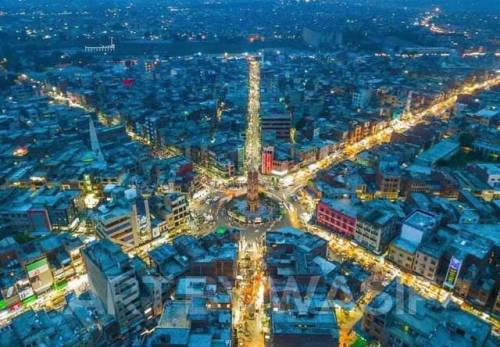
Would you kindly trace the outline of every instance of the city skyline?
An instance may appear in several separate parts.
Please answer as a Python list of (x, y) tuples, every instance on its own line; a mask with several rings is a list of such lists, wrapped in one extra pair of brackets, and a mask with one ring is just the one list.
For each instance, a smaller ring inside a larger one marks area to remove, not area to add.
[(0, 346), (213, 346), (271, 347), (446, 346), (496, 346), (500, 344), (500, 46), (498, 38), (499, 5), (492, 1), (263, 0), (81, 1), (5, 1), (0, 4), (0, 309)]

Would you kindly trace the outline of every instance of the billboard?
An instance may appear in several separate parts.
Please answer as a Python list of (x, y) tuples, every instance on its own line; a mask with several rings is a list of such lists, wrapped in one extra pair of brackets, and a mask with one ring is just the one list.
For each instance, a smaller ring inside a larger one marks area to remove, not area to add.
[(458, 259), (452, 256), (443, 285), (450, 289), (454, 288), (456, 282), (461, 268), (462, 262)]

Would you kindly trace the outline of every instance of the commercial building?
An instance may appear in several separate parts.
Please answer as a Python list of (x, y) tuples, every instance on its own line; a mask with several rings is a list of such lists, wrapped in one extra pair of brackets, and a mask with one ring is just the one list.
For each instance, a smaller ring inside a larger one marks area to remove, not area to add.
[(318, 224), (324, 226), (333, 231), (342, 234), (347, 237), (353, 237), (356, 229), (357, 219), (357, 206), (349, 199), (340, 199), (336, 200), (324, 198), (316, 205), (316, 220)]
[(406, 218), (402, 224), (401, 231), (401, 235), (392, 242), (389, 247), (387, 258), (405, 270), (410, 271), (413, 269), (413, 263), (417, 249), (425, 235), (426, 235), (435, 230), (438, 226), (439, 219), (431, 213), (419, 210), (415, 211)]
[(394, 200), (398, 198), (401, 188), (401, 178), (402, 174), (397, 162), (389, 161), (381, 161), (378, 166), (376, 176), (376, 180), (378, 191), (379, 196)]
[[(188, 201), (185, 194), (171, 192), (173, 193), (156, 194), (151, 197), (149, 204), (151, 207), (152, 214), (158, 219), (165, 221), (167, 230), (170, 232), (176, 230), (180, 230), (181, 228), (186, 226), (189, 220), (189, 208)], [(154, 238), (160, 235), (153, 235)]]
[(366, 308), (361, 321), (361, 329), (363, 333), (383, 346), (495, 346), (495, 341), (491, 334), (491, 328), (489, 324), (467, 312), (463, 311), (452, 302), (445, 305), (433, 300), (427, 300), (408, 287), (394, 280)]
[(381, 254), (385, 252), (389, 244), (398, 234), (400, 226), (399, 220), (400, 217), (396, 211), (380, 206), (367, 207), (362, 209), (357, 218), (356, 228), (354, 234), (354, 239), (361, 245), (377, 254)]
[(152, 236), (151, 223), (151, 218), (148, 199), (138, 195), (137, 191), (133, 189), (124, 190), (122, 187), (109, 187), (110, 191), (109, 202), (102, 204), (94, 210), (91, 217), (93, 221), (97, 236), (102, 239), (108, 239), (120, 245), (125, 250), (129, 250), (134, 248), (147, 241), (151, 240)]
[(274, 147), (270, 145), (268, 145), (262, 148), (261, 172), (263, 175), (267, 175), (271, 174), (274, 168)]
[(123, 335), (140, 332), (141, 326), (144, 322), (144, 312), (141, 303), (141, 297), (139, 287), (139, 282), (132, 261), (120, 248), (120, 247), (109, 240), (105, 239), (93, 243), (87, 246), (83, 251), (83, 257), (89, 280), (92, 292), (101, 300), (107, 313), (113, 316), (117, 321), (120, 327), (120, 333)]

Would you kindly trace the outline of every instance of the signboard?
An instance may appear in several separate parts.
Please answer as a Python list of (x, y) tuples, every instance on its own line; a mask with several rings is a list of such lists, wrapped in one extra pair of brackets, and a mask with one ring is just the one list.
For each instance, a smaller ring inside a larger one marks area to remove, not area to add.
[(46, 257), (41, 259), (27, 265), (26, 268), (27, 273), (30, 278), (37, 276), (40, 274), (49, 270), (48, 263)]
[(450, 289), (454, 288), (456, 282), (461, 268), (461, 261), (454, 257), (452, 257), (450, 261), (446, 276), (443, 285), (449, 288)]
[(19, 299), (22, 301), (34, 295), (34, 294), (33, 290), (31, 286), (28, 287), (23, 289), (19, 289), (18, 291)]

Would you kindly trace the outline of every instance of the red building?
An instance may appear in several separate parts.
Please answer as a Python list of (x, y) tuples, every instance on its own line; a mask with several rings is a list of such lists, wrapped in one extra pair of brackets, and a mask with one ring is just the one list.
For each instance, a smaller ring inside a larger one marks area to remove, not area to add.
[(262, 150), (261, 171), (263, 175), (270, 175), (274, 167), (273, 162), (274, 164), (274, 147), (272, 146), (265, 146)]
[(344, 235), (351, 238), (354, 234), (356, 227), (357, 220), (356, 213), (357, 209), (352, 203), (350, 199), (330, 200), (332, 199), (323, 199), (316, 205), (316, 219), (318, 224), (324, 226), (333, 231)]

